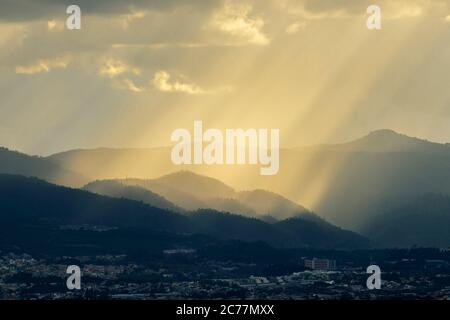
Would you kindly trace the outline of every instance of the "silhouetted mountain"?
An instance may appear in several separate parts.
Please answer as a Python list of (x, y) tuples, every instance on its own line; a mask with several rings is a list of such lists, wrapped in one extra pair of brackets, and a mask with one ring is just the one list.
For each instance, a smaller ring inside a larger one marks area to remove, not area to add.
[(4, 148), (0, 147), (0, 174), (14, 174), (39, 178), (57, 184), (69, 186), (81, 186), (88, 181), (87, 179), (74, 171), (68, 170), (59, 165), (47, 160), (44, 158), (35, 156), (31, 156)]
[(331, 248), (338, 248), (342, 249), (351, 248), (366, 248), (370, 246), (370, 243), (368, 239), (356, 233), (350, 231), (344, 230), (322, 220), (320, 223), (300, 217), (294, 217), (276, 223), (273, 225), (285, 233), (290, 234), (294, 242), (300, 242), (310, 247)]
[(79, 172), (83, 172), (84, 176), (88, 177), (90, 181), (98, 180), (117, 179), (123, 179), (127, 177), (143, 178), (160, 176), (176, 170), (170, 160), (170, 148), (152, 148), (148, 149), (132, 148), (115, 149), (111, 148), (85, 149), (76, 149), (54, 154), (46, 158), (52, 162), (60, 165), (66, 168)]
[(294, 248), (299, 246), (307, 248), (338, 249), (345, 249), (368, 248), (370, 244), (369, 240), (362, 236), (352, 232), (343, 230), (327, 223), (318, 223), (304, 219), (300, 217), (291, 218), (274, 224), (268, 224), (258, 219), (240, 216), (227, 213), (218, 213), (214, 211), (206, 210), (199, 210), (191, 216), (196, 225), (201, 227), (202, 233), (212, 235), (224, 239), (236, 239), (248, 241), (263, 241), (278, 247), (290, 247)]
[(136, 186), (127, 185), (123, 184), (118, 181), (108, 180), (104, 180), (100, 181), (95, 181), (90, 183), (83, 187), (84, 190), (99, 194), (108, 196), (113, 197), (125, 198), (138, 201), (141, 201), (154, 207), (168, 210), (176, 212), (183, 212), (184, 210), (167, 200), (163, 197), (144, 188)]
[(263, 216), (258, 216), (258, 219), (267, 223), (272, 224), (278, 222), (279, 220), (269, 215), (261, 215)]
[(125, 185), (138, 186), (155, 193), (158, 194), (174, 204), (187, 210), (196, 210), (200, 208), (207, 208), (208, 206), (206, 203), (189, 193), (179, 190), (170, 186), (164, 185), (158, 183), (153, 180), (135, 179), (128, 178), (130, 179), (116, 180)]
[(208, 208), (223, 212), (236, 213), (246, 216), (251, 217), (255, 217), (259, 218), (262, 216), (250, 207), (239, 201), (235, 199), (227, 198), (210, 198), (205, 200), (204, 199), (205, 207), (202, 208)]
[(158, 184), (173, 188), (183, 192), (188, 193), (199, 199), (216, 198), (229, 198), (233, 196), (235, 192), (233, 189), (222, 182), (216, 179), (205, 176), (199, 175), (189, 171), (180, 171), (166, 175), (154, 180)]
[(190, 216), (204, 234), (208, 234), (223, 239), (237, 239), (247, 241), (263, 241), (272, 245), (279, 247), (299, 246), (303, 246), (304, 244), (297, 243), (296, 246), (290, 238), (280, 230), (278, 230), (271, 225), (254, 218), (250, 218), (242, 216), (225, 213), (221, 213), (211, 210), (199, 210)]
[(187, 210), (193, 210), (210, 208), (220, 211), (240, 214), (252, 217), (270, 216), (278, 220), (287, 219), (285, 218), (306, 214), (313, 219), (315, 215), (303, 207), (277, 194), (263, 190), (257, 190), (238, 192), (236, 191), (219, 180), (185, 171), (181, 171), (155, 179), (147, 180), (133, 179), (115, 180), (126, 185), (136, 185), (158, 194), (164, 197), (175, 204)]
[[(358, 231), (376, 216), (390, 206), (398, 205), (407, 200), (425, 193), (443, 193), (450, 194), (450, 145), (435, 143), (397, 133), (391, 130), (377, 130), (357, 140), (346, 143), (287, 149), (280, 150), (280, 169), (276, 176), (260, 176), (258, 166), (243, 165), (239, 166), (174, 166), (169, 159), (170, 149), (126, 150), (79, 150), (50, 157), (62, 166), (75, 169), (86, 168), (95, 178), (132, 176), (137, 178), (156, 177), (181, 169), (190, 170), (198, 174), (206, 174), (240, 190), (262, 189), (280, 194), (310, 209), (329, 221), (342, 227)], [(185, 196), (190, 195), (191, 203), (195, 198), (198, 205), (191, 205), (189, 209), (212, 207), (207, 200), (194, 196), (195, 191), (184, 188)], [(162, 193), (150, 188), (170, 201), (182, 207), (187, 207)], [(258, 209), (233, 197), (220, 196), (219, 198), (233, 198), (258, 213)], [(171, 185), (171, 190), (176, 189), (176, 185)], [(225, 206), (221, 210), (229, 211)]]
[[(3, 231), (0, 241), (9, 241), (10, 231), (16, 229), (31, 228), (34, 232), (38, 229), (42, 237), (45, 230), (58, 230), (62, 227), (68, 227), (70, 231), (79, 229), (112, 231), (116, 228), (120, 230), (133, 228), (137, 230), (147, 230), (151, 232), (165, 232), (177, 234), (192, 233), (200, 233), (223, 239), (234, 239), (248, 241), (264, 241), (271, 245), (281, 247), (296, 247), (315, 246), (315, 243), (303, 243), (292, 231), (286, 232), (281, 228), (258, 220), (235, 215), (220, 213), (213, 210), (202, 211), (186, 216), (157, 208), (132, 200), (112, 198), (76, 189), (72, 189), (54, 185), (37, 179), (11, 175), (0, 175), (0, 227)], [(320, 247), (324, 246), (322, 230), (328, 232), (319, 224), (313, 224), (317, 231)], [(354, 242), (347, 242), (348, 247), (358, 247), (362, 245), (356, 238)], [(23, 234), (21, 240), (28, 235)], [(332, 247), (334, 243), (327, 244)]]
[(431, 142), (417, 138), (407, 136), (407, 135), (396, 133), (395, 131), (387, 129), (383, 129), (381, 130), (373, 131), (366, 136), (351, 142), (335, 145), (331, 145), (330, 147), (347, 151), (358, 152), (420, 152), (433, 153), (450, 152), (450, 146)]
[(356, 142), (343, 145), (333, 151), (317, 151), (314, 155), (314, 163), (310, 169), (320, 172), (321, 168), (329, 171), (325, 188), (321, 192), (320, 199), (313, 209), (332, 222), (350, 229), (359, 230), (376, 215), (390, 206), (394, 206), (402, 203), (406, 200), (425, 193), (450, 193), (450, 150), (447, 145), (442, 145), (391, 133), (387, 134), (382, 132), (370, 135)]
[(53, 225), (82, 224), (98, 225), (112, 227), (135, 227), (176, 232), (186, 232), (194, 230), (191, 222), (184, 216), (127, 199), (118, 199), (99, 195), (85, 191), (58, 186), (33, 178), (11, 175), (0, 175), (0, 219), (6, 223), (24, 222), (31, 225), (39, 225), (49, 223)]
[(269, 215), (279, 220), (309, 212), (307, 209), (291, 201), (280, 195), (264, 190), (255, 190), (238, 192), (217, 179), (215, 179), (186, 171), (181, 171), (153, 180), (153, 182), (164, 185), (171, 188), (191, 195), (202, 202), (202, 207), (197, 208), (210, 208), (222, 211), (242, 214), (255, 217)]
[(391, 209), (373, 220), (366, 227), (365, 233), (382, 245), (386, 246), (409, 247), (416, 245), (426, 247), (444, 247), (446, 248), (450, 246), (450, 196), (446, 195), (431, 194), (427, 194), (399, 207)]
[(260, 215), (269, 215), (279, 220), (285, 219), (296, 216), (309, 213), (310, 215), (314, 215), (307, 210), (307, 209), (296, 203), (278, 194), (260, 189), (256, 190), (238, 192), (235, 196), (237, 200), (256, 211)]

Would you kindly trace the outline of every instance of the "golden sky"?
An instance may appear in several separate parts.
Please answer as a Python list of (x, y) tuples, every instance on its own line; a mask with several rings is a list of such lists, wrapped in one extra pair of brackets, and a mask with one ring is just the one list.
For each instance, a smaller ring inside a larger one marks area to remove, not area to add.
[[(205, 127), (226, 128), (280, 128), (281, 146), (285, 147), (351, 140), (377, 129), (388, 128), (410, 135), (441, 142), (450, 142), (450, 0), (400, 0), (367, 1), (333, 0), (201, 0), (109, 1), (3, 0), (0, 4), (0, 145), (30, 153), (44, 155), (73, 148), (118, 147), (150, 147), (170, 144), (170, 133), (177, 128), (192, 128), (193, 120), (202, 120)], [(82, 30), (66, 30), (66, 5), (77, 3), (82, 11)], [(375, 31), (366, 29), (366, 9), (371, 4), (380, 5), (382, 13), (382, 30)]]

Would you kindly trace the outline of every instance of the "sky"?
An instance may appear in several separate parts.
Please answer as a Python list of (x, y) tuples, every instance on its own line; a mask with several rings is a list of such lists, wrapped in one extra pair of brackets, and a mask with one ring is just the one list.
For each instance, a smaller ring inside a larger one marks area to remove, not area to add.
[[(27, 153), (44, 155), (75, 148), (118, 147), (149, 147), (170, 145), (170, 133), (178, 128), (192, 129), (194, 120), (202, 120), (205, 128), (280, 128), (281, 147), (342, 142), (357, 138), (377, 129), (388, 128), (405, 134), (439, 142), (450, 142), (450, 0), (381, 0), (377, 1), (323, 0), (129, 0), (66, 1), (48, 0), (0, 0), (0, 145)], [(68, 30), (65, 26), (67, 5), (76, 4), (82, 9), (81, 30)], [(381, 7), (382, 30), (368, 30), (366, 9), (372, 3)]]

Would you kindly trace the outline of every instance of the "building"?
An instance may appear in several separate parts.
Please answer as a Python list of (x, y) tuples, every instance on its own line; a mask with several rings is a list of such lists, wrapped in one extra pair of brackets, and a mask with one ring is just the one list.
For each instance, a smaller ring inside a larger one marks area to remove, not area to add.
[(305, 259), (304, 264), (305, 268), (306, 268), (314, 270), (335, 270), (336, 268), (336, 262), (335, 260), (325, 259), (320, 259), (315, 258), (311, 259)]
[(194, 249), (171, 249), (169, 250), (163, 250), (164, 254), (168, 255), (183, 254), (192, 254), (196, 253), (196, 250)]

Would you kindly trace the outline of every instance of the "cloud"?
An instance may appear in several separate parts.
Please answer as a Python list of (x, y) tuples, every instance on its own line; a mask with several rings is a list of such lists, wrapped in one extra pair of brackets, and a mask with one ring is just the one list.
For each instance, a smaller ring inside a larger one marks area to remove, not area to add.
[(126, 78), (117, 82), (116, 84), (119, 89), (127, 90), (136, 93), (140, 93), (145, 91), (146, 90), (142, 87), (138, 87), (131, 79)]
[(72, 59), (68, 56), (62, 56), (64, 57), (59, 57), (51, 59), (41, 59), (36, 61), (29, 65), (25, 66), (17, 66), (15, 71), (19, 74), (33, 74), (52, 71), (50, 70), (55, 69), (62, 69), (66, 68), (69, 64)]
[(121, 17), (122, 27), (125, 29), (127, 29), (132, 21), (137, 20), (135, 19), (140, 19), (144, 18), (147, 14), (147, 12), (145, 11), (135, 11), (128, 14), (122, 15)]
[(178, 92), (195, 95), (196, 94), (203, 94), (207, 92), (195, 84), (190, 84), (181, 82), (177, 80), (171, 82), (171, 77), (168, 72), (161, 70), (163, 71), (157, 71), (154, 76), (153, 80), (153, 84), (156, 89), (163, 92)]
[(212, 19), (211, 24), (220, 31), (246, 43), (258, 45), (266, 45), (270, 43), (269, 38), (263, 33), (262, 29), (264, 25), (264, 20), (260, 17), (251, 17), (250, 14), (252, 11), (252, 6), (244, 4), (235, 4), (231, 2), (226, 2), (224, 6), (214, 14)]
[[(95, 15), (99, 16), (122, 15), (127, 12), (132, 13), (138, 11), (142, 11), (149, 10), (165, 12), (181, 7), (191, 7), (197, 10), (210, 10), (211, 7), (215, 7), (221, 0), (192, 0), (188, 1), (170, 0), (98, 0), (94, 1), (90, 0), (77, 0), (76, 3), (81, 9), (83, 15)], [(66, 17), (66, 7), (74, 3), (70, 1), (62, 0), (0, 0), (0, 20), (9, 21), (28, 21), (51, 18), (60, 16)]]
[(26, 38), (27, 29), (23, 24), (0, 23), (0, 49), (3, 50), (14, 47), (18, 45), (22, 45), (25, 38)]
[(47, 28), (49, 31), (56, 30), (60, 31), (64, 30), (65, 25), (64, 24), (62, 21), (50, 20), (48, 21), (47, 22)]
[(387, 7), (388, 9), (384, 18), (391, 19), (412, 18), (422, 16), (426, 10), (430, 8), (427, 4), (419, 2), (415, 2), (411, 1), (410, 3), (397, 3), (393, 2)]
[(99, 74), (111, 78), (127, 73), (131, 73), (135, 75), (139, 75), (141, 71), (137, 68), (127, 64), (120, 60), (115, 59), (111, 58), (109, 58), (104, 60), (103, 61), (99, 69)]
[(126, 48), (150, 49), (157, 49), (178, 48), (206, 48), (216, 46), (223, 46), (221, 45), (217, 45), (210, 43), (199, 43), (179, 42), (177, 43), (173, 42), (157, 42), (150, 44), (135, 44), (115, 43), (110, 46), (115, 49)]
[(55, 20), (51, 20), (47, 22), (47, 23), (48, 30), (51, 30), (55, 28), (56, 26), (56, 22)]
[(127, 74), (140, 75), (141, 73), (140, 69), (124, 62), (118, 59), (110, 58), (105, 58), (101, 63), (98, 73), (99, 75), (109, 77), (107, 78), (113, 79), (113, 86), (119, 89), (124, 90), (130, 91), (136, 93), (140, 93), (145, 91), (144, 87), (139, 87), (130, 79), (123, 76)]
[[(316, 19), (337, 18), (345, 18), (357, 16), (362, 16), (366, 15), (366, 10), (370, 3), (364, 1), (344, 0), (339, 1), (333, 0), (285, 0), (281, 2), (281, 7), (291, 14), (297, 15), (310, 20)], [(380, 0), (372, 4), (379, 5), (382, 11), (383, 18), (390, 19), (412, 18), (421, 16), (426, 14), (431, 15), (438, 15), (442, 12), (443, 8), (450, 6), (450, 0), (436, 0), (432, 1), (426, 0)]]
[(306, 26), (306, 22), (302, 21), (297, 21), (287, 26), (286, 30), (285, 30), (287, 34), (292, 34), (296, 33), (302, 29), (304, 29)]
[(336, 18), (364, 14), (367, 7), (367, 5), (361, 1), (345, 0), (338, 1), (324, 0), (304, 0), (300, 1), (294, 0), (285, 0), (279, 3), (280, 5), (287, 13), (299, 16), (305, 19), (311, 20), (327, 18)]

